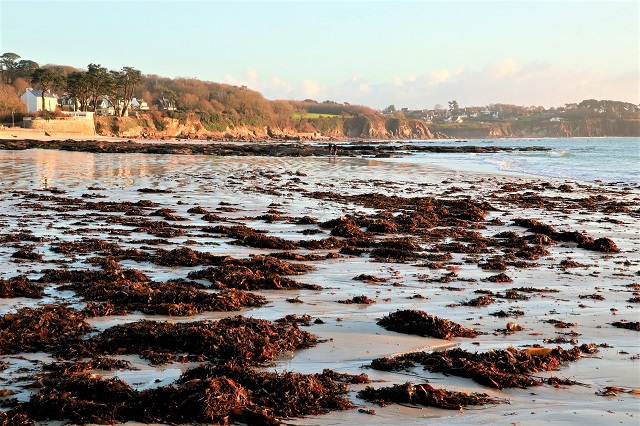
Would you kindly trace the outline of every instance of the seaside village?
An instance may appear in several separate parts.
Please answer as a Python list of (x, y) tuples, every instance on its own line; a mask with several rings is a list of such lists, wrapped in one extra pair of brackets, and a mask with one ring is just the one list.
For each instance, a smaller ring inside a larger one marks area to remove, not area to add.
[[(35, 114), (45, 111), (54, 112), (58, 111), (68, 118), (80, 118), (93, 119), (94, 114), (101, 116), (108, 116), (119, 115), (126, 104), (128, 108), (128, 116), (136, 116), (141, 112), (150, 110), (148, 103), (143, 100), (139, 100), (134, 97), (127, 101), (121, 100), (112, 101), (108, 96), (104, 96), (96, 102), (90, 100), (88, 111), (80, 111), (80, 102), (75, 98), (70, 96), (66, 93), (60, 96), (49, 91), (45, 91), (43, 96), (42, 91), (31, 88), (27, 88), (20, 98), (25, 104), (27, 114)], [(156, 108), (161, 111), (176, 111), (175, 101), (163, 97), (156, 100)]]
[[(128, 116), (137, 116), (142, 112), (149, 111), (153, 108), (159, 111), (178, 111), (175, 101), (164, 96), (154, 100), (151, 107), (146, 101), (133, 97), (128, 100), (113, 100), (108, 96), (103, 96), (96, 102), (92, 100), (88, 104), (87, 111), (81, 111), (81, 106), (78, 100), (66, 93), (59, 95), (46, 90), (43, 97), (42, 91), (31, 88), (27, 88), (20, 98), (25, 103), (27, 115), (37, 114), (43, 111), (53, 112), (58, 111), (67, 117), (92, 119), (94, 115), (103, 116), (119, 116), (126, 106)], [(565, 120), (553, 114), (578, 109), (578, 103), (567, 104), (563, 107), (546, 109), (542, 107), (518, 107), (506, 108), (502, 106), (466, 107), (460, 109), (456, 101), (451, 101), (446, 109), (440, 105), (435, 105), (433, 109), (410, 109), (405, 107), (398, 109), (391, 105), (381, 111), (385, 117), (394, 117), (399, 115), (409, 118), (418, 118), (426, 122), (455, 122), (460, 123), (470, 120), (518, 120), (520, 115), (547, 115), (550, 122)], [(600, 113), (607, 112), (601, 108)]]

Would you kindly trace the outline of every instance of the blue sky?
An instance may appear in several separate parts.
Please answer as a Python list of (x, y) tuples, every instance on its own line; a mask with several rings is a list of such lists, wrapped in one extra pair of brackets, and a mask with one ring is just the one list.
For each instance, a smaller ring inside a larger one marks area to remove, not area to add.
[(145, 73), (171, 77), (190, 77), (247, 86), (263, 93), (269, 99), (328, 99), (383, 108), (391, 103), (398, 107), (425, 108), (454, 99), (465, 106), (499, 103), (556, 106), (589, 98), (610, 99), (640, 103), (639, 80), (640, 2), (636, 1), (347, 1), (227, 1), (205, 0), (194, 1), (28, 0), (0, 0), (0, 51), (16, 53), (41, 64), (52, 63), (84, 67), (95, 62), (114, 70), (129, 65)]

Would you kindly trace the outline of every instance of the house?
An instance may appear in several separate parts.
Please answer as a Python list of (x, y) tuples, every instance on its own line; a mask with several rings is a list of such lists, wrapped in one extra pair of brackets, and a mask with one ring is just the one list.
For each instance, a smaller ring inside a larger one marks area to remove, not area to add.
[(174, 111), (176, 110), (175, 103), (173, 100), (167, 98), (163, 97), (157, 100), (158, 108), (161, 111)]
[(100, 116), (115, 115), (115, 109), (113, 103), (109, 100), (106, 96), (100, 99), (95, 102), (93, 101), (89, 102), (89, 106), (93, 107), (96, 115)]
[(60, 107), (64, 111), (77, 111), (80, 107), (80, 102), (74, 97), (72, 97), (65, 93), (65, 94), (58, 98), (57, 102)]
[(548, 121), (553, 122), (558, 122), (563, 121), (563, 119), (559, 117), (553, 117)]
[(143, 100), (138, 101), (134, 96), (131, 101), (130, 105), (131, 109), (134, 109), (142, 111), (148, 111), (149, 107), (147, 103)]
[[(35, 90), (31, 88), (27, 88), (25, 92), (20, 98), (26, 105), (27, 113), (34, 113), (43, 110), (42, 99), (42, 91), (38, 90)], [(48, 90), (44, 95), (44, 110), (51, 111), (55, 111), (58, 104), (58, 99), (56, 95), (51, 93)]]

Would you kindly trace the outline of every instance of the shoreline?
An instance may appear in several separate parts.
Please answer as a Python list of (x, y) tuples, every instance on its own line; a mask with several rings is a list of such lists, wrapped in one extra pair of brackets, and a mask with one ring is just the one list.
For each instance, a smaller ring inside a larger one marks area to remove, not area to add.
[[(215, 225), (244, 225), (296, 244), (334, 236), (344, 242), (355, 238), (339, 217), (352, 221), (377, 242), (360, 254), (355, 251), (341, 253), (338, 247), (312, 248), (297, 246), (294, 253), (319, 256), (318, 260), (296, 260), (315, 266), (315, 270), (289, 277), (309, 285), (319, 285), (323, 290), (257, 290), (270, 304), (234, 312), (202, 312), (190, 317), (134, 314), (101, 317), (90, 321), (100, 331), (121, 323), (147, 318), (182, 323), (239, 315), (273, 321), (287, 314), (308, 314), (325, 322), (300, 328), (327, 340), (313, 347), (283, 354), (265, 369), (319, 374), (325, 366), (346, 374), (368, 374), (376, 388), (397, 383), (427, 380), (435, 386), (511, 399), (511, 403), (453, 412), (434, 408), (379, 407), (354, 396), (365, 385), (352, 385), (350, 396), (357, 409), (286, 421), (296, 424), (338, 423), (419, 424), (427, 419), (450, 424), (462, 422), (493, 423), (507, 420), (531, 424), (552, 421), (577, 422), (602, 417), (602, 421), (626, 423), (638, 414), (636, 395), (621, 393), (615, 400), (594, 394), (608, 386), (640, 389), (633, 359), (639, 351), (636, 331), (613, 328), (611, 321), (637, 318), (638, 304), (626, 302), (633, 292), (624, 286), (636, 283), (640, 269), (638, 231), (638, 193), (614, 187), (558, 179), (514, 176), (505, 174), (466, 173), (415, 165), (409, 169), (393, 163), (358, 157), (209, 157), (128, 155), (122, 164), (86, 164), (89, 156), (82, 152), (48, 151), (36, 158), (33, 151), (0, 151), (0, 158), (13, 160), (4, 167), (5, 184), (0, 189), (0, 211), (4, 212), (3, 237), (13, 229), (29, 229), (46, 241), (2, 243), (0, 257), (11, 268), (0, 276), (3, 280), (25, 271), (35, 280), (44, 268), (101, 269), (87, 262), (102, 251), (60, 253), (52, 250), (62, 242), (102, 240), (149, 254), (148, 260), (119, 258), (120, 267), (137, 269), (158, 281), (184, 277), (204, 266), (163, 266), (153, 262), (159, 249), (169, 250), (186, 247), (198, 252), (242, 258), (279, 252), (232, 242), (239, 237), (201, 231)], [(448, 346), (483, 352), (538, 344), (546, 348), (559, 345), (544, 342), (575, 330), (578, 343), (608, 344), (597, 352), (542, 376), (556, 375), (589, 385), (539, 386), (528, 389), (490, 389), (463, 378), (424, 371), (419, 367), (408, 372), (391, 373), (361, 368), (374, 358)], [(418, 309), (487, 333), (474, 338), (435, 339), (390, 332), (375, 324), (376, 319), (400, 309)], [(534, 218), (562, 233), (576, 231), (595, 238), (611, 238), (621, 252), (608, 253), (580, 248), (575, 242), (527, 243), (535, 260), (517, 256), (497, 234), (512, 231), (521, 239), (536, 233), (512, 222), (519, 218)], [(159, 205), (128, 217), (166, 222), (169, 230), (181, 230), (187, 234), (164, 238), (149, 236), (147, 230), (107, 221), (110, 217), (126, 217), (123, 213), (96, 210), (102, 201), (119, 204), (147, 199)], [(123, 375), (142, 389), (170, 384), (161, 371), (192, 366), (171, 364), (139, 377), (131, 371), (95, 372), (110, 378)], [(61, 293), (49, 283), (49, 299), (38, 301), (4, 299), (0, 313), (14, 312), (16, 307), (71, 301), (80, 309), (84, 304), (77, 295)], [(403, 203), (414, 198), (436, 202), (434, 222), (440, 226), (421, 225), (410, 231), (402, 220), (428, 210)], [(372, 256), (382, 241), (407, 236), (420, 247), (402, 246), (407, 260)], [(514, 257), (504, 268), (512, 283), (486, 281), (500, 271), (480, 267), (498, 255), (507, 263), (510, 251)], [(497, 297), (509, 288), (557, 289), (558, 293), (530, 293), (511, 300)], [(15, 260), (16, 244), (26, 249), (31, 243), (44, 260)], [(461, 304), (482, 295), (476, 290), (491, 291), (495, 300), (490, 306), (476, 307)], [(336, 302), (364, 294), (376, 303), (360, 305)], [(359, 274), (372, 274), (387, 281), (368, 283), (352, 279)], [(498, 311), (522, 310), (522, 315), (503, 319), (488, 314)], [(523, 332), (501, 333), (508, 321), (524, 327)], [(400, 229), (372, 232), (384, 221), (392, 221)], [(46, 168), (50, 184), (62, 193), (42, 186), (40, 170)], [(197, 206), (220, 217), (204, 219), (203, 213), (188, 213)], [(178, 221), (152, 214), (171, 208)], [(565, 329), (556, 327), (548, 318), (576, 324)], [(450, 252), (449, 260), (429, 261), (428, 257)], [(358, 408), (375, 409), (376, 415), (358, 412)], [(300, 223), (305, 215), (316, 219), (316, 223)], [(578, 265), (566, 268), (561, 262), (572, 260)], [(477, 208), (484, 216), (465, 216)], [(152, 368), (145, 360), (137, 359), (141, 366)], [(338, 221), (325, 228), (318, 225), (334, 220)], [(12, 355), (1, 359), (16, 364)], [(479, 249), (465, 254), (465, 246)], [(157, 240), (157, 245), (135, 242)], [(368, 198), (366, 194), (380, 194), (379, 198)]]
[[(494, 140), (422, 140), (399, 141), (380, 140), (374, 141), (352, 140), (339, 142), (337, 152), (333, 154), (326, 143), (315, 141), (280, 141), (240, 142), (180, 140), (160, 141), (102, 137), (98, 138), (77, 138), (61, 139), (50, 137), (31, 139), (4, 138), (0, 134), (0, 150), (16, 150), (37, 149), (95, 153), (177, 155), (232, 156), (247, 157), (258, 156), (273, 157), (366, 158), (413, 164), (423, 162), (435, 167), (439, 165), (459, 172), (471, 171), (546, 179), (568, 179), (587, 184), (606, 183), (640, 188), (640, 178), (635, 171), (629, 170), (629, 165), (619, 171), (620, 164), (611, 164), (612, 170), (618, 170), (604, 179), (586, 171), (595, 164), (583, 165), (579, 173), (572, 172), (570, 163), (564, 163), (565, 169), (538, 170), (533, 164), (521, 163), (519, 167), (509, 166), (504, 170), (502, 163), (523, 162), (521, 155), (552, 154), (559, 147), (553, 148), (553, 142), (572, 139), (580, 140), (586, 138), (549, 138), (550, 145), (545, 146), (545, 139), (530, 139), (513, 146), (505, 146), (506, 139)], [(503, 155), (495, 160), (485, 158), (484, 162), (468, 162), (469, 158), (448, 158), (447, 155), (470, 156)], [(443, 154), (442, 163), (436, 162), (436, 157), (429, 157), (430, 154)], [(540, 141), (538, 145), (530, 145), (525, 142)], [(633, 138), (616, 138), (622, 140), (633, 140)]]

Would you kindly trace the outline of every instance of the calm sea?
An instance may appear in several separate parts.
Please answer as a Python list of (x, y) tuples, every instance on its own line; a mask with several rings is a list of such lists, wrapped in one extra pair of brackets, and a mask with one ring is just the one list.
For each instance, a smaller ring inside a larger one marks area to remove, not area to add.
[(573, 179), (583, 181), (623, 182), (633, 184), (640, 184), (640, 138), (545, 138), (543, 139), (496, 139), (459, 141), (445, 140), (411, 141), (418, 145), (456, 146), (463, 144), (479, 146), (521, 147), (532, 146), (541, 146), (551, 149), (547, 151), (518, 151), (481, 154), (460, 153), (460, 154), (421, 153), (414, 156), (393, 160), (397, 161), (439, 165), (449, 168), (456, 168), (486, 171), (496, 170), (548, 177)]

